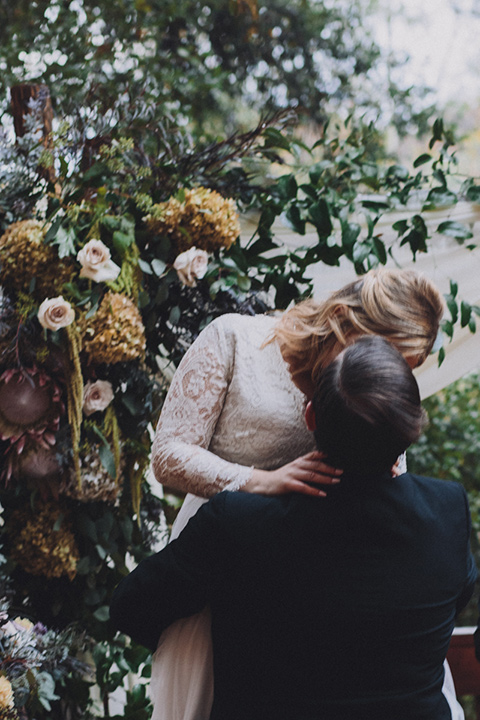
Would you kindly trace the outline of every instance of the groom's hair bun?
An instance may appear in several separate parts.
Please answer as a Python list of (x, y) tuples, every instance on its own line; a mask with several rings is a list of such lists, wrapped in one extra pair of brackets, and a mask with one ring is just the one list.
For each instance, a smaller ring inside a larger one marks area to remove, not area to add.
[(388, 470), (409, 445), (417, 441), (425, 424), (425, 414), (421, 406), (419, 389), (409, 365), (392, 344), (379, 336), (364, 336), (347, 348), (320, 374), (313, 401), (316, 424), (315, 436), (318, 448), (326, 454), (330, 465), (361, 475), (367, 475)]

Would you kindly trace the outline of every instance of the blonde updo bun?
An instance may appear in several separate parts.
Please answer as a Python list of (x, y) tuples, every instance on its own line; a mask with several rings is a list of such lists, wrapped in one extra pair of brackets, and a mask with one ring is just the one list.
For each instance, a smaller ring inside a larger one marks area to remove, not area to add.
[(326, 301), (318, 303), (313, 300), (303, 301), (285, 313), (276, 326), (274, 336), (280, 346), (282, 354), (295, 369), (295, 374), (309, 372), (314, 380), (324, 367), (328, 365), (341, 350), (362, 335), (379, 335), (390, 341), (412, 365), (421, 365), (430, 353), (436, 338), (444, 309), (444, 301), (439, 291), (432, 281), (422, 274), (409, 270), (378, 268), (333, 293)]

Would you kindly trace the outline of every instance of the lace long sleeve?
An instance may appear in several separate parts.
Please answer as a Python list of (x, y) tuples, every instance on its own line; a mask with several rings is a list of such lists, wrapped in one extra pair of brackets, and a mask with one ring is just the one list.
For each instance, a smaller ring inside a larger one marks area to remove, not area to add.
[(179, 364), (164, 404), (152, 447), (152, 463), (155, 476), (159, 482), (181, 491), (203, 497), (210, 497), (224, 489), (237, 489), (247, 482), (251, 475), (252, 468), (227, 461), (208, 450), (218, 420), (221, 414), (231, 378), (235, 352), (235, 338), (223, 332), (218, 322), (214, 321), (200, 335)]

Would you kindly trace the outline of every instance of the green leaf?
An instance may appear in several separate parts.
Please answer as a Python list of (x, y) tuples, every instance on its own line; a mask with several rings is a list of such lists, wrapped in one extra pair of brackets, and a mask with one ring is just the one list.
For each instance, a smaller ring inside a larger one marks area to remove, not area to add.
[(299, 208), (295, 205), (291, 205), (287, 211), (282, 217), (289, 227), (297, 233), (301, 235), (305, 234), (306, 223), (304, 219), (302, 219)]
[(425, 235), (414, 228), (412, 231), (405, 236), (402, 240), (400, 244), (402, 246), (406, 244), (409, 245), (414, 256), (414, 258), (417, 252), (426, 252), (427, 248), (425, 240)]
[(161, 277), (164, 273), (166, 269), (166, 264), (163, 260), (156, 258), (152, 260), (151, 265), (152, 268), (154, 273), (159, 277)]
[(116, 478), (116, 470), (115, 459), (111, 449), (108, 444), (102, 444), (99, 448), (99, 455), (102, 465), (112, 478)]
[(447, 184), (445, 174), (442, 169), (436, 168), (433, 173), (433, 176), (436, 181), (440, 183), (440, 185), (446, 188)]
[(478, 185), (470, 185), (467, 190), (466, 195), (467, 199), (471, 202), (476, 203), (480, 203), (480, 186)]
[(450, 296), (447, 296), (446, 300), (447, 306), (450, 312), (453, 324), (457, 323), (458, 315), (458, 306), (454, 298)]
[(181, 315), (181, 311), (179, 307), (178, 306), (174, 306), (170, 312), (169, 318), (169, 322), (174, 326), (178, 325)]
[(388, 201), (377, 200), (377, 201), (370, 200), (361, 201), (364, 208), (372, 210), (376, 212), (384, 212), (389, 209), (390, 205)]
[(55, 692), (55, 682), (52, 676), (47, 672), (43, 671), (39, 671), (36, 676), (37, 688), (37, 696), (40, 703), (47, 711), (51, 711), (50, 701), (60, 699), (58, 695)]
[(277, 182), (277, 189), (281, 197), (287, 200), (291, 200), (296, 198), (298, 189), (297, 183), (295, 178), (293, 174), (289, 174), (280, 177)]
[(428, 162), (433, 158), (430, 154), (425, 153), (423, 154), (422, 154), (416, 158), (413, 164), (414, 168), (416, 168)]
[(94, 542), (98, 542), (98, 538), (96, 526), (93, 520), (87, 515), (82, 513), (77, 516), (75, 523), (81, 533), (86, 537)]
[(265, 139), (265, 147), (273, 147), (280, 148), (285, 150), (290, 151), (291, 147), (291, 143), (278, 129), (269, 127), (262, 134)]
[(433, 127), (433, 132), (432, 137), (429, 142), (429, 148), (432, 149), (436, 141), (441, 140), (443, 135), (444, 130), (443, 119), (439, 118), (435, 120)]
[(106, 550), (104, 549), (102, 545), (97, 544), (96, 543), (95, 548), (101, 560), (105, 560), (108, 554)]
[(392, 227), (398, 234), (398, 236), (405, 234), (409, 227), (409, 224), (407, 220), (401, 220), (396, 222), (395, 222)]
[(107, 606), (100, 606), (93, 614), (93, 615), (98, 621), (102, 622), (106, 622), (108, 621), (110, 617), (109, 612), (109, 607)]
[(90, 562), (89, 557), (84, 557), (79, 560), (79, 561), (76, 566), (76, 571), (77, 575), (87, 575), (90, 571)]
[(54, 524), (53, 529), (54, 532), (58, 532), (60, 530), (64, 517), (64, 513), (60, 513), (57, 519)]
[(458, 292), (458, 283), (454, 282), (455, 281), (450, 280), (450, 295), (454, 298), (457, 296)]
[(62, 226), (60, 226), (51, 244), (57, 245), (58, 249), (57, 251), (60, 259), (77, 254), (76, 245), (75, 246), (76, 236), (75, 231), (71, 228), (66, 229)]
[(470, 304), (464, 301), (461, 301), (460, 310), (460, 317), (461, 327), (466, 327), (469, 323), (471, 319), (472, 315), (472, 308)]
[(329, 208), (327, 203), (324, 199), (320, 199), (317, 203), (313, 203), (309, 208), (309, 215), (313, 224), (315, 225), (319, 236), (329, 236), (332, 230), (332, 224), (330, 218)]
[(385, 264), (387, 260), (387, 255), (384, 243), (383, 243), (378, 236), (374, 236), (373, 239), (374, 252), (381, 264)]
[(135, 235), (126, 234), (123, 232), (115, 231), (112, 236), (112, 242), (115, 249), (122, 255), (123, 255), (126, 249), (131, 246), (135, 239)]
[(453, 338), (454, 329), (451, 321), (446, 320), (442, 322), (442, 329), (445, 334), (451, 339)]
[(469, 239), (473, 237), (473, 233), (464, 225), (455, 221), (443, 221), (438, 227), (436, 231), (447, 236), (449, 236), (459, 240)]
[(394, 178), (404, 182), (408, 180), (409, 174), (408, 170), (404, 167), (399, 165), (393, 165), (388, 168), (387, 174), (387, 178), (390, 179)]
[(140, 268), (145, 274), (152, 275), (153, 271), (151, 265), (147, 262), (141, 259), (138, 259), (138, 264)]
[(443, 187), (434, 187), (429, 193), (425, 205), (426, 208), (449, 206), (457, 202), (457, 197), (454, 193)]
[(251, 281), (249, 277), (244, 275), (239, 275), (237, 278), (237, 284), (240, 289), (241, 290), (245, 292), (249, 291), (251, 287)]
[(439, 349), (438, 354), (438, 366), (440, 367), (444, 361), (445, 359), (445, 350), (443, 346)]

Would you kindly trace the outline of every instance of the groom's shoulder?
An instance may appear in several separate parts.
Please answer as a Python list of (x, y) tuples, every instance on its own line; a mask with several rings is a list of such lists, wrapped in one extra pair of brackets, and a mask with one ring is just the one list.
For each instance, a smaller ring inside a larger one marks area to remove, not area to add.
[(434, 508), (446, 508), (452, 510), (456, 507), (463, 513), (468, 506), (468, 498), (464, 487), (459, 483), (454, 481), (423, 476), (410, 473), (406, 473), (404, 476), (400, 476), (400, 480), (405, 480), (405, 484), (402, 482), (403, 489), (409, 487), (408, 497), (417, 504), (422, 501)]
[(233, 520), (241, 522), (246, 519), (253, 520), (258, 517), (263, 521), (270, 517), (281, 516), (285, 514), (289, 501), (287, 496), (266, 496), (253, 493), (237, 491), (233, 492), (229, 491), (223, 491), (211, 499), (208, 504), (212, 510), (221, 516), (225, 516), (230, 523)]

